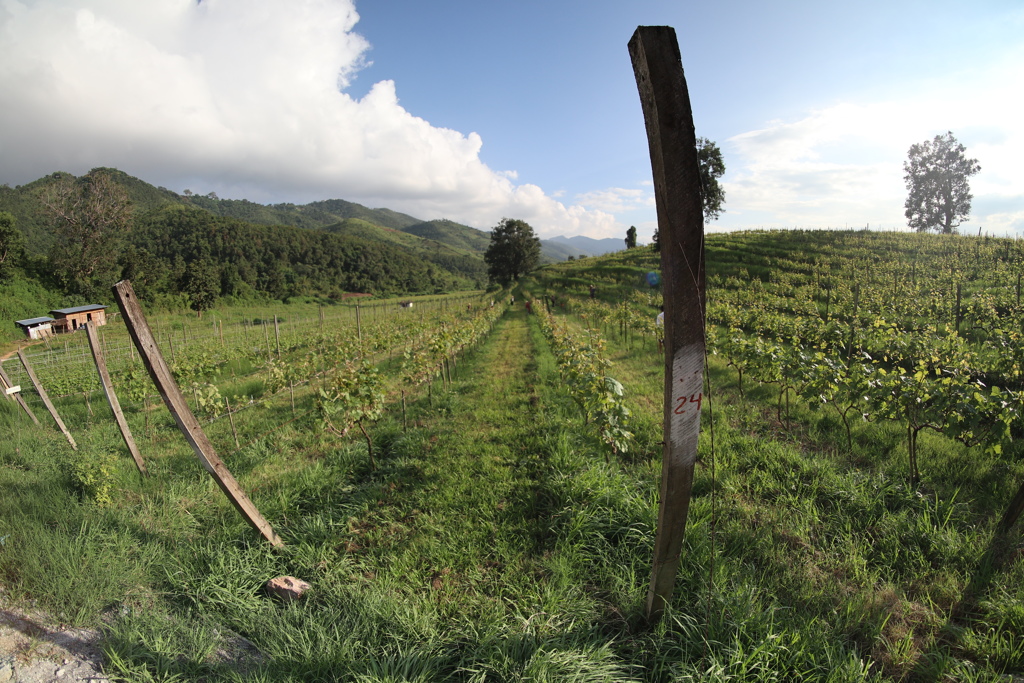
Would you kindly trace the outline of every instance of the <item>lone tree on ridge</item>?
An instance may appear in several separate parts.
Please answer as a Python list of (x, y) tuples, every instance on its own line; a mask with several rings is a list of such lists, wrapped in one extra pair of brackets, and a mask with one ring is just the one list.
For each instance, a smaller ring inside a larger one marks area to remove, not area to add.
[(725, 202), (725, 193), (718, 180), (724, 173), (726, 168), (722, 154), (716, 143), (700, 136), (696, 142), (702, 191), (702, 201), (705, 223), (716, 220), (724, 210), (722, 207)]
[(520, 276), (536, 267), (541, 253), (540, 240), (535, 235), (531, 226), (522, 220), (503, 218), (490, 234), (490, 244), (483, 257), (488, 266), (488, 272), (491, 280), (505, 287), (517, 280)]
[(635, 226), (631, 226), (627, 231), (625, 242), (627, 249), (632, 249), (636, 247), (637, 241), (637, 231)]
[(935, 231), (942, 234), (955, 234), (959, 225), (970, 216), (972, 198), (968, 179), (980, 171), (978, 160), (966, 158), (964, 146), (958, 142), (950, 131), (944, 136), (937, 134), (933, 140), (910, 146), (908, 160), (904, 162), (905, 181), (908, 192), (905, 215), (909, 226), (920, 232)]
[[(716, 220), (724, 210), (725, 193), (718, 180), (725, 172), (726, 168), (722, 154), (716, 143), (704, 137), (698, 137), (696, 141), (701, 185), (701, 195), (704, 218), (705, 223)], [(657, 227), (653, 233), (651, 246), (654, 252), (660, 252), (660, 236)]]

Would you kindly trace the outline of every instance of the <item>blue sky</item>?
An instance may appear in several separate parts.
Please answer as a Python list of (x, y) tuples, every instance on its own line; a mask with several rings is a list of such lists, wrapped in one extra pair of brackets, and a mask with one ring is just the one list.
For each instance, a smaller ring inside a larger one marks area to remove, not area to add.
[(951, 129), (983, 169), (973, 180), (974, 213), (964, 230), (1009, 234), (1024, 230), (1024, 129), (1024, 7), (1017, 0), (958, 2), (693, 2), (650, 0), (561, 0), (507, 2), (380, 0), (0, 0), (0, 183), (21, 184), (58, 169), (80, 174), (95, 166), (115, 166), (163, 187), (269, 203), (337, 198), (403, 211), (425, 219), (445, 217), (487, 230), (503, 216), (524, 218), (545, 238), (559, 234), (622, 237), (631, 224), (645, 241), (656, 222), (643, 120), (626, 45), (637, 25), (671, 25), (677, 32), (698, 134), (718, 142), (726, 159), (726, 212), (709, 229), (863, 226), (904, 229), (902, 164), (909, 146)]

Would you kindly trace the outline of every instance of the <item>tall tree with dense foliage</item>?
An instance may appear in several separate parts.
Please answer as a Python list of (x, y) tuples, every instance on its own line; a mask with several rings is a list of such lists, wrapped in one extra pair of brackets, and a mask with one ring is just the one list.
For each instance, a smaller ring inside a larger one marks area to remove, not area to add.
[(722, 154), (716, 143), (700, 136), (697, 140), (697, 147), (702, 193), (702, 202), (705, 222), (716, 220), (724, 210), (725, 193), (718, 180), (725, 172), (726, 168)]
[(503, 218), (490, 234), (490, 244), (484, 255), (491, 280), (505, 287), (515, 281), (522, 275), (536, 267), (541, 253), (540, 240), (535, 235), (531, 226), (522, 220)]
[(220, 273), (208, 259), (200, 259), (189, 263), (185, 270), (182, 290), (188, 294), (191, 308), (197, 312), (197, 317), (201, 318), (203, 311), (208, 310), (213, 306), (220, 294)]
[(125, 238), (132, 226), (132, 204), (124, 188), (115, 181), (105, 169), (95, 169), (78, 180), (72, 176), (63, 177), (51, 187), (43, 201), (53, 221), (56, 239), (50, 258), (55, 277), (70, 291), (90, 297), (105, 292), (119, 277), (118, 259)]
[(25, 237), (16, 226), (16, 219), (11, 213), (0, 211), (0, 280), (6, 279), (12, 268), (20, 258), (24, 250)]
[(635, 226), (631, 226), (627, 231), (625, 242), (627, 249), (632, 249), (636, 247), (637, 241), (637, 231)]
[(968, 159), (965, 154), (965, 147), (957, 141), (950, 131), (944, 136), (937, 134), (933, 140), (910, 146), (908, 160), (904, 162), (905, 181), (908, 192), (905, 208), (905, 216), (910, 227), (920, 232), (934, 231), (943, 234), (955, 234), (959, 225), (970, 216), (972, 196), (969, 185), (969, 178), (980, 171), (980, 165), (976, 159)]

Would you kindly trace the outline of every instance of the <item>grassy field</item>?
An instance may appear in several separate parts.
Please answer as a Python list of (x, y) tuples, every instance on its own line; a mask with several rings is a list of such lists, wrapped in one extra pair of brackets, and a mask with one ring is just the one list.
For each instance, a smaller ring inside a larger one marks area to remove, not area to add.
[[(224, 499), (156, 402), (128, 410), (152, 476), (140, 480), (100, 399), (58, 401), (82, 448), (75, 454), (56, 430), (36, 428), (8, 402), (0, 402), (0, 420), (11, 437), (0, 443), (0, 582), (15, 600), (33, 601), (71, 623), (102, 625), (109, 672), (126, 680), (379, 681), (717, 681), (1007, 680), (1024, 672), (1024, 573), (1019, 529), (997, 533), (999, 517), (1024, 476), (1014, 443), (998, 454), (927, 431), (921, 435), (921, 482), (912, 486), (907, 477), (905, 427), (893, 421), (856, 422), (851, 444), (835, 412), (794, 399), (788, 417), (779, 420), (776, 387), (748, 379), (742, 391), (726, 357), (711, 355), (698, 467), (677, 590), (664, 620), (652, 627), (643, 618), (658, 501), (662, 360), (647, 326), (596, 320), (586, 303), (589, 283), (610, 308), (626, 303), (638, 320), (653, 320), (657, 299), (645, 276), (658, 268), (650, 252), (635, 251), (543, 269), (516, 290), (516, 302), (533, 299), (534, 314), (510, 306), (483, 342), (465, 351), (451, 367), (451, 383), (409, 389), (405, 413), (393, 389), (385, 414), (372, 430), (378, 466), (372, 469), (359, 430), (342, 439), (322, 429), (308, 388), (258, 403), (236, 414), (239, 448), (223, 418), (207, 426), (227, 465), (286, 544), (280, 550), (267, 546)], [(538, 323), (539, 296), (555, 295), (554, 317), (586, 339), (602, 338), (610, 374), (624, 385), (634, 438), (627, 451), (613, 455), (573, 401)], [(713, 295), (727, 296), (726, 278), (767, 267), (762, 259), (785, 259), (814, 277), (816, 239), (753, 234), (708, 243)], [(237, 358), (215, 378), (225, 396), (260, 395), (263, 382)], [(264, 581), (286, 573), (314, 586), (300, 602), (282, 603), (263, 592)], [(398, 378), (402, 354), (379, 354), (381, 373)], [(842, 241), (869, 253), (878, 246), (844, 233)]]

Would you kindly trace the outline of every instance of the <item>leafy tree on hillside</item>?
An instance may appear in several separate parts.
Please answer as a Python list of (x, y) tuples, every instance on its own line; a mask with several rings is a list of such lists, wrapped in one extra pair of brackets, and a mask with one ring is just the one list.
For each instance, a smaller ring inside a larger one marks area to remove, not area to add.
[(118, 258), (125, 238), (132, 225), (132, 205), (124, 188), (113, 180), (105, 169), (95, 169), (81, 178), (65, 177), (52, 186), (43, 199), (54, 225), (56, 241), (49, 257), (54, 275), (69, 291), (91, 297), (106, 290), (118, 277)]
[[(724, 173), (726, 169), (722, 154), (716, 143), (700, 136), (696, 142), (700, 175), (702, 204), (705, 222), (716, 220), (724, 210), (725, 193), (718, 180)], [(651, 246), (653, 251), (660, 252), (660, 236), (657, 227), (653, 233)]]
[(194, 261), (187, 266), (184, 274), (183, 291), (188, 294), (191, 308), (197, 312), (197, 317), (201, 318), (203, 311), (210, 309), (216, 301), (220, 293), (220, 273), (207, 259)]
[(517, 280), (521, 275), (533, 269), (539, 261), (541, 251), (540, 240), (535, 235), (531, 226), (522, 220), (503, 218), (491, 232), (491, 241), (484, 258), (488, 266), (488, 272), (491, 280), (506, 286)]
[(944, 136), (937, 134), (933, 140), (910, 146), (908, 160), (904, 162), (905, 181), (908, 192), (905, 215), (909, 226), (920, 232), (934, 231), (944, 234), (955, 234), (959, 225), (970, 216), (972, 198), (969, 185), (969, 178), (981, 170), (976, 159), (966, 159), (964, 146), (958, 142), (950, 131)]
[(6, 279), (14, 265), (21, 257), (24, 250), (25, 237), (16, 226), (15, 217), (10, 213), (0, 211), (0, 280)]
[(627, 249), (632, 249), (636, 247), (637, 239), (637, 231), (635, 227), (631, 226), (627, 231), (625, 242)]
[(724, 209), (722, 208), (725, 201), (725, 193), (718, 180), (724, 173), (726, 169), (722, 154), (716, 143), (700, 136), (697, 140), (697, 148), (702, 190), (702, 200), (705, 222), (716, 220)]

